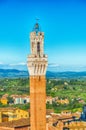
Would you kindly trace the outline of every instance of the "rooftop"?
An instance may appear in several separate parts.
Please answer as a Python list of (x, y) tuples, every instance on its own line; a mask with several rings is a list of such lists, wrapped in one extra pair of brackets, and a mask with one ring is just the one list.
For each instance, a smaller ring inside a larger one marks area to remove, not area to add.
[(12, 121), (0, 123), (0, 127), (3, 126), (4, 127), (17, 128), (25, 126), (30, 126), (30, 122), (28, 118), (26, 119), (27, 118), (23, 118), (21, 119)]

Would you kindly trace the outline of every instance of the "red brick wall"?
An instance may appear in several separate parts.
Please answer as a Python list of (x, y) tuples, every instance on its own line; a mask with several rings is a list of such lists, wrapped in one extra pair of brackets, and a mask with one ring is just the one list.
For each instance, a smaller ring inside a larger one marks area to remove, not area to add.
[(31, 99), (30, 107), (31, 119), (30, 117), (31, 121), (30, 119), (31, 123), (30, 121), (31, 125), (31, 130), (46, 130), (46, 80), (45, 76), (30, 76), (30, 101)]

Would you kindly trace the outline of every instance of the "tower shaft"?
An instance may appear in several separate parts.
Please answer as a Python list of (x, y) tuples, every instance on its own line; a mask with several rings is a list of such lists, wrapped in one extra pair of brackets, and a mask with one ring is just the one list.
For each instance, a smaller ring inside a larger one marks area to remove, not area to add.
[(45, 106), (46, 102), (46, 80), (45, 76), (31, 76), (30, 79), (30, 96), (31, 102), (30, 106), (31, 118), (31, 130), (46, 130), (46, 104)]

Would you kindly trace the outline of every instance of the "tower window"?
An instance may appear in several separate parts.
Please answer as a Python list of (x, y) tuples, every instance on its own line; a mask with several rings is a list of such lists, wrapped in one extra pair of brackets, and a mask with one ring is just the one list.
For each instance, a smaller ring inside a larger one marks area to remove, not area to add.
[(32, 42), (32, 51), (33, 53), (34, 46), (34, 42)]
[(38, 42), (37, 45), (37, 53), (40, 54), (40, 42)]

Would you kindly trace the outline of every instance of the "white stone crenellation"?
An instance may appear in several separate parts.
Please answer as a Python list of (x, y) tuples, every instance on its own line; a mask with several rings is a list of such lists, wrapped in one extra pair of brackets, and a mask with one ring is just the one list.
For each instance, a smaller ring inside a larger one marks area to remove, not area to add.
[(37, 76), (45, 75), (46, 74), (47, 64), (48, 66), (47, 60), (47, 56), (43, 57), (32, 57), (30, 54), (28, 57), (28, 63), (29, 73), (31, 76), (35, 76), (39, 75)]

